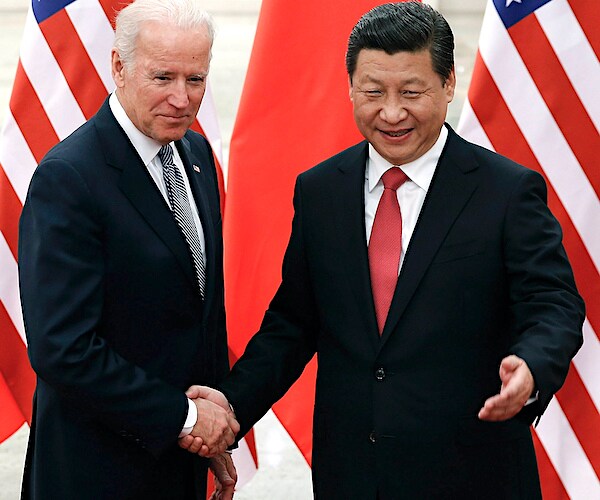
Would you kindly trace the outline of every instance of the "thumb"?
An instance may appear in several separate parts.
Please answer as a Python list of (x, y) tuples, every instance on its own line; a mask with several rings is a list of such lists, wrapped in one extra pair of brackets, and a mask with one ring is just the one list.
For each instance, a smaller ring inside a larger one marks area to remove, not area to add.
[(214, 390), (209, 387), (205, 386), (197, 385), (192, 385), (186, 392), (186, 396), (191, 399), (195, 399), (199, 397), (205, 399), (209, 398), (210, 395)]
[(503, 359), (501, 363), (499, 372), (500, 378), (503, 383), (507, 382), (522, 363), (521, 359), (514, 355), (510, 355)]
[(195, 399), (199, 397), (200, 395), (200, 386), (194, 385), (187, 389), (186, 393), (185, 393), (187, 397), (191, 399)]

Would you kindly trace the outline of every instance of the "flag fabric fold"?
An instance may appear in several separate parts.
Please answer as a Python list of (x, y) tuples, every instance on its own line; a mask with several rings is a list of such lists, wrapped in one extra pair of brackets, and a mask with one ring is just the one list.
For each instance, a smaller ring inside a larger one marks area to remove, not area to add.
[(584, 326), (584, 345), (574, 359), (565, 384), (550, 404), (539, 425), (533, 430), (544, 499), (550, 500), (568, 498), (600, 498), (600, 236), (600, 173), (597, 156), (600, 146), (600, 101), (597, 95), (600, 84), (600, 39), (597, 28), (600, 23), (600, 4), (583, 0), (489, 0), (484, 17), (472, 79), (458, 129), (463, 136), (543, 174), (547, 182), (549, 206), (562, 225), (564, 244), (572, 265), (580, 292), (586, 302), (587, 316)]

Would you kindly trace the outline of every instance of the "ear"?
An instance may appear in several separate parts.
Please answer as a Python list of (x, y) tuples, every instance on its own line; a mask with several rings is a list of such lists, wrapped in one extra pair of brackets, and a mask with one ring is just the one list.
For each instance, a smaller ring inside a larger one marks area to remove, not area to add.
[(453, 100), (456, 84), (455, 68), (453, 66), (449, 75), (444, 84), (447, 101), (449, 104)]
[(350, 75), (348, 80), (349, 88), (349, 97), (352, 102), (353, 102), (353, 85), (352, 78)]
[(125, 69), (122, 61), (118, 52), (114, 49), (112, 49), (111, 54), (111, 70), (113, 79), (117, 87), (120, 88), (124, 86), (124, 75)]

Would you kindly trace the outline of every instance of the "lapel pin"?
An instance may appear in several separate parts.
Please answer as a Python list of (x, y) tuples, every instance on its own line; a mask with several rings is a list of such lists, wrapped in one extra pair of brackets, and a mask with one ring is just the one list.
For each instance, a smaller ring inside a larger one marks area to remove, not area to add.
[(193, 167), (194, 171), (199, 173), (200, 171), (200, 167), (194, 164)]

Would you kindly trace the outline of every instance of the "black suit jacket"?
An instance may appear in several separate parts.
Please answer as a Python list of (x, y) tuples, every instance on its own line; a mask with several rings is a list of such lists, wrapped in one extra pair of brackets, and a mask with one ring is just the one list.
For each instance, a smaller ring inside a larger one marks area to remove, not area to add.
[[(485, 149), (469, 144), (451, 130), (406, 255), (382, 337), (378, 333), (370, 284), (364, 217), (364, 180), (368, 149), (365, 141), (333, 157), (298, 177), (294, 199), (295, 213), (290, 241), (284, 260), (282, 282), (260, 329), (221, 387), (234, 407), (244, 433), (290, 386), (316, 351), (318, 358), (313, 437), (313, 487), (317, 498), (332, 499), (465, 498), (537, 498), (540, 494), (529, 424), (533, 415), (541, 413), (565, 379), (570, 360), (582, 342), (583, 303), (576, 290), (571, 270), (563, 249), (559, 225), (546, 206), (546, 188), (541, 176)], [(486, 423), (476, 417), (485, 400), (500, 390), (498, 370), (501, 359), (512, 352), (527, 361), (539, 390), (539, 402), (508, 422)]]
[(202, 136), (190, 131), (177, 143), (201, 217), (206, 242), (207, 278), (205, 301), (200, 298), (189, 251), (167, 205), (146, 168), (112, 114), (106, 100), (97, 115), (48, 153), (34, 174), (20, 222), (19, 265), (22, 304), (31, 363), (38, 376), (30, 438), (25, 467), (23, 497), (46, 499), (204, 498), (206, 462), (177, 447), (177, 438), (187, 413), (186, 388), (193, 383), (214, 384), (228, 372), (222, 273), (222, 229), (215, 166), (209, 145)]

